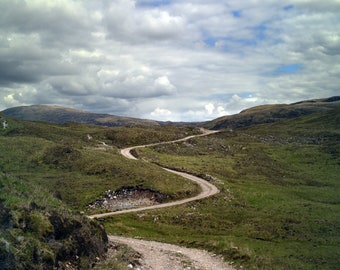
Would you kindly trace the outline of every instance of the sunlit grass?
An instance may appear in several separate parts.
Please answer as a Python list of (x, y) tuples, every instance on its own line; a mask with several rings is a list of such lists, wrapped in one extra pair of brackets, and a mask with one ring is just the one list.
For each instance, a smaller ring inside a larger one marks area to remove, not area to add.
[[(101, 197), (105, 190), (128, 186), (152, 188), (167, 194), (174, 200), (199, 193), (197, 186), (186, 180), (166, 172), (154, 163), (177, 168), (200, 175), (212, 175), (211, 181), (222, 191), (214, 197), (180, 206), (107, 218), (104, 222), (108, 232), (169, 242), (206, 249), (222, 255), (227, 260), (251, 269), (336, 269), (340, 263), (340, 205), (340, 181), (340, 143), (339, 111), (334, 111), (275, 124), (262, 125), (232, 132), (228, 131), (206, 137), (192, 139), (185, 142), (157, 146), (138, 150), (138, 155), (149, 162), (128, 160), (120, 155), (119, 151), (122, 147), (175, 139), (197, 133), (195, 128), (158, 127), (152, 128), (105, 128), (78, 124), (56, 125), (9, 120), (10, 129), (0, 131), (0, 170), (6, 176), (20, 180), (21, 186), (16, 186), (13, 190), (25, 189), (24, 183), (40, 186), (78, 212), (86, 210), (87, 204)], [(11, 205), (30, 204), (16, 195), (6, 199)], [(38, 214), (31, 219), (43, 224), (44, 220)], [(41, 198), (43, 204), (54, 204), (54, 200)], [(44, 230), (36, 232), (42, 235), (48, 229)], [(109, 145), (104, 147), (102, 141)]]
[[(130, 128), (107, 128), (76, 124), (60, 125), (12, 120), (9, 122), (11, 129), (1, 131), (0, 142), (1, 147), (0, 158), (0, 169), (8, 174), (34, 182), (47, 188), (54, 194), (74, 209), (84, 211), (88, 204), (101, 197), (105, 190), (114, 190), (123, 187), (142, 187), (157, 190), (168, 195), (170, 199), (177, 199), (196, 194), (200, 191), (198, 186), (190, 181), (169, 173), (165, 171), (156, 165), (140, 161), (128, 160), (120, 154), (120, 149), (114, 143), (123, 146), (136, 144), (138, 138), (144, 143), (150, 143), (162, 140), (173, 140), (197, 132), (196, 128), (157, 127), (146, 129), (143, 133), (143, 128), (138, 127)], [(103, 141), (107, 143), (104, 147)]]
[[(200, 173), (207, 173), (219, 178), (222, 182), (215, 182), (222, 192), (212, 198), (165, 210), (150, 211), (144, 214), (134, 214), (109, 218), (105, 223), (109, 232), (137, 236), (207, 249), (221, 254), (228, 260), (251, 269), (336, 269), (340, 262), (340, 235), (339, 231), (340, 211), (339, 153), (335, 150), (339, 145), (338, 129), (333, 125), (322, 125), (329, 128), (320, 133), (313, 122), (319, 118), (312, 117), (280, 124), (251, 128), (233, 132), (227, 132), (172, 145), (164, 145), (138, 150), (140, 156), (151, 161)], [(123, 225), (116, 227), (117, 222)]]

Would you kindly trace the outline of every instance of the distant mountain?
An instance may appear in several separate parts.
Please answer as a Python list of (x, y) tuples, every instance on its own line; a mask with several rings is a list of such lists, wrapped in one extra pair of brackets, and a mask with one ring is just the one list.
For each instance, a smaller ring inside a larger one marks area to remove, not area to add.
[(309, 100), (299, 102), (290, 104), (282, 104), (264, 105), (258, 106), (241, 111), (239, 114), (221, 117), (214, 120), (203, 123), (203, 126), (210, 129), (219, 129), (230, 128), (232, 129), (245, 127), (253, 125), (268, 123), (272, 123), (277, 122), (281, 120), (295, 118), (301, 116), (307, 115), (332, 109), (340, 107), (340, 96), (335, 96), (329, 98)]
[(105, 126), (150, 126), (171, 125), (184, 126), (182, 125), (202, 126), (209, 129), (223, 129), (228, 128), (235, 129), (260, 124), (277, 122), (281, 120), (294, 118), (324, 111), (336, 108), (340, 108), (340, 96), (333, 96), (335, 97), (302, 101), (290, 104), (279, 104), (263, 105), (254, 107), (244, 110), (237, 114), (220, 117), (211, 121), (203, 122), (164, 122), (152, 120), (118, 116), (107, 114), (101, 114), (78, 110), (59, 106), (41, 105), (23, 106), (10, 108), (1, 112), (5, 115), (25, 120), (49, 122), (62, 124), (70, 122), (84, 123)]
[(117, 116), (106, 114), (101, 114), (78, 110), (73, 109), (59, 106), (41, 105), (34, 105), (30, 106), (23, 106), (10, 108), (1, 112), (5, 115), (21, 119), (35, 121), (40, 121), (56, 123), (63, 124), (69, 122), (74, 122), (92, 124), (106, 126), (134, 126), (138, 125), (147, 126), (156, 126), (160, 125), (157, 121), (149, 120), (127, 117)]

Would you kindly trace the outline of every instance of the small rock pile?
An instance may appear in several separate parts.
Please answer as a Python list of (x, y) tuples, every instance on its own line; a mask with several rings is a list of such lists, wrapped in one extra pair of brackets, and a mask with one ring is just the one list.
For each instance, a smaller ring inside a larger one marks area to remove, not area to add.
[(125, 209), (134, 208), (136, 207), (153, 205), (161, 203), (168, 199), (168, 195), (162, 193), (151, 189), (145, 188), (125, 187), (117, 190), (109, 190), (105, 191), (101, 199), (99, 199), (92, 203), (87, 206), (91, 209), (102, 209), (110, 211), (115, 211)]

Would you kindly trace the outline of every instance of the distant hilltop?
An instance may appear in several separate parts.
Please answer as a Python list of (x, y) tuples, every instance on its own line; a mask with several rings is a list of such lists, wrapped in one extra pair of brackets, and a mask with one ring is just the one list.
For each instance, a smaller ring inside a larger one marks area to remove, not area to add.
[(128, 117), (116, 116), (108, 114), (100, 114), (58, 106), (50, 105), (34, 105), (30, 106), (23, 106), (10, 108), (1, 112), (8, 116), (25, 120), (50, 122), (54, 123), (63, 124), (70, 122), (84, 123), (91, 124), (106, 126), (134, 126), (138, 125), (147, 126), (151, 126), (160, 125), (157, 121), (142, 119)]
[(320, 112), (337, 108), (340, 108), (340, 96), (335, 96), (333, 97), (319, 99), (307, 100), (289, 104), (272, 104), (253, 107), (242, 111), (236, 115), (223, 116), (211, 121), (205, 123), (204, 126), (211, 129), (220, 129), (229, 128), (234, 129), (260, 124), (277, 122), (286, 119), (290, 119), (302, 116)]
[[(10, 108), (2, 111), (3, 114), (12, 117), (26, 120), (37, 121), (42, 121), (63, 124), (70, 122), (84, 123), (105, 126), (156, 126), (168, 124), (179, 125), (199, 125), (209, 129), (235, 129), (253, 125), (278, 122), (285, 119), (289, 119), (324, 111), (337, 108), (340, 108), (340, 96), (335, 96), (327, 98), (308, 100), (297, 102), (290, 104), (272, 104), (257, 106), (244, 110), (237, 114), (220, 117), (211, 121), (204, 122), (180, 123), (165, 122), (152, 120), (95, 113), (58, 106), (44, 105), (23, 106)], [(3, 128), (6, 128), (7, 122), (2, 121)]]

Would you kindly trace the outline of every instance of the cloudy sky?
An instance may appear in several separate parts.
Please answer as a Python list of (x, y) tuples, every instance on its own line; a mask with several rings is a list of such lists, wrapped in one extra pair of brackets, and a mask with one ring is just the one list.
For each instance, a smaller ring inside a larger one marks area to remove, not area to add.
[(219, 116), (236, 113), (243, 109), (262, 104), (275, 103), (289, 103), (301, 100), (340, 95), (340, 0), (332, 0), (145, 0), (0, 0), (0, 110), (16, 106), (39, 104), (54, 104), (88, 111), (160, 120), (185, 121), (199, 121), (213, 119)]

